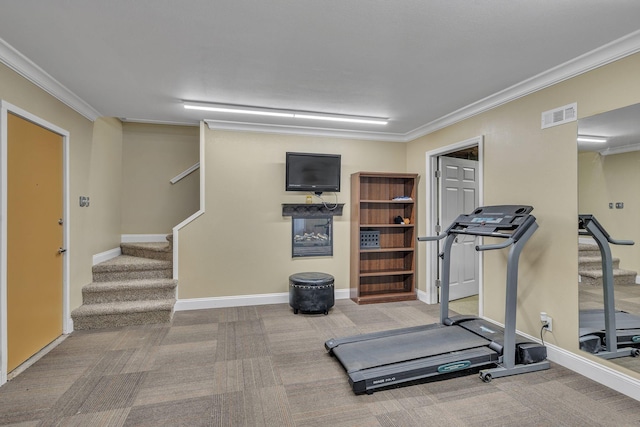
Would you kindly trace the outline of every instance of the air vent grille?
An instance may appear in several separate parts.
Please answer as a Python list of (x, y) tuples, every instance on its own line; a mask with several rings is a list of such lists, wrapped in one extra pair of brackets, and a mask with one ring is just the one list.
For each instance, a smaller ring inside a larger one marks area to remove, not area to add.
[(546, 111), (542, 113), (541, 128), (543, 129), (573, 121), (577, 120), (577, 103), (573, 103), (555, 109)]

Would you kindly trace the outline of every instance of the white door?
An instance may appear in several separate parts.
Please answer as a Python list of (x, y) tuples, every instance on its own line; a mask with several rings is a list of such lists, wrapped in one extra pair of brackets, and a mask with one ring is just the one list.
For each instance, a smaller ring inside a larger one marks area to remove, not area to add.
[[(478, 205), (478, 161), (441, 156), (439, 157), (440, 185), (439, 215), (441, 228), (443, 232), (460, 214), (472, 212)], [(476, 242), (474, 236), (459, 235), (451, 247), (450, 301), (478, 294), (479, 288), (479, 253), (475, 250)]]

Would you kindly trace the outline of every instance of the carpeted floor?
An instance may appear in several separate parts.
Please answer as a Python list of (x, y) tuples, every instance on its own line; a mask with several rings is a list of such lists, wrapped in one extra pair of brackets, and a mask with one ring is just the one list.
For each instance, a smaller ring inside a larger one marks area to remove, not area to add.
[(0, 389), (0, 425), (41, 426), (389, 426), (623, 426), (640, 425), (640, 403), (554, 364), (550, 370), (494, 380), (486, 385), (475, 375), (382, 391), (369, 395), (354, 396), (341, 365), (324, 351), (323, 343), (329, 338), (438, 321), (438, 306), (429, 306), (417, 301), (359, 306), (348, 300), (338, 300), (329, 315), (294, 315), (287, 304), (177, 312), (171, 325), (150, 325), (75, 332), (49, 353)]

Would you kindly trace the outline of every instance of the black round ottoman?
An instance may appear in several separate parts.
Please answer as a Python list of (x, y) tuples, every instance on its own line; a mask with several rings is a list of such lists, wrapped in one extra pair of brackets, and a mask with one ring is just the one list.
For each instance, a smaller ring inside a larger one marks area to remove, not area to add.
[(296, 315), (299, 311), (313, 313), (317, 313), (321, 312), (327, 315), (329, 310), (334, 304), (334, 277), (328, 274), (315, 272), (305, 272), (293, 274), (289, 278), (289, 302)]

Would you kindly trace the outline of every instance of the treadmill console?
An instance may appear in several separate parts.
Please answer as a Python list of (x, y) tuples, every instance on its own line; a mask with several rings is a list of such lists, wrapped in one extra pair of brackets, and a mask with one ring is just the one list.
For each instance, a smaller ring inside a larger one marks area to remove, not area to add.
[(493, 206), (479, 207), (469, 214), (464, 214), (460, 215), (447, 230), (447, 234), (463, 234), (502, 237), (512, 237), (515, 232), (525, 224), (529, 224), (536, 219), (530, 213), (534, 208), (530, 206), (518, 205), (501, 205), (499, 206)]

